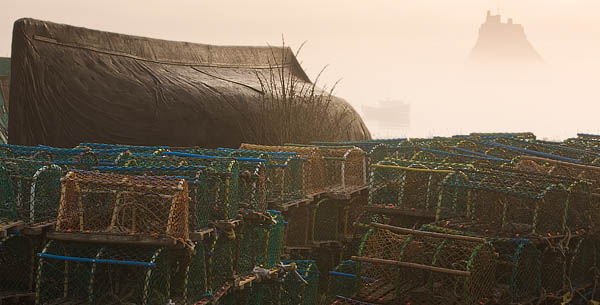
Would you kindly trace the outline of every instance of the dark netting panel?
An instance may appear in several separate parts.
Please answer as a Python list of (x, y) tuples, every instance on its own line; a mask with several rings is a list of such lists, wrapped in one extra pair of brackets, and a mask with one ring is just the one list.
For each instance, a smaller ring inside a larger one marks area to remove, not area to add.
[(239, 250), (237, 272), (240, 276), (246, 277), (253, 272), (254, 267), (260, 265), (264, 260), (264, 256), (266, 244), (258, 242), (264, 230), (263, 226), (252, 223), (244, 222), (239, 230), (238, 238), (239, 240)]
[(332, 299), (337, 296), (348, 297), (348, 298), (353, 296), (357, 293), (357, 289), (359, 286), (359, 278), (357, 275), (357, 271), (358, 266), (356, 262), (352, 261), (343, 261), (332, 270), (334, 271), (330, 271), (328, 275), (328, 289), (327, 293), (328, 297)]
[(284, 239), (285, 227), (287, 223), (279, 211), (268, 211), (273, 216), (275, 220), (275, 225), (267, 226), (266, 239), (266, 252), (264, 264), (265, 268), (272, 268), (280, 262), (281, 254), (283, 253), (284, 243)]
[(165, 177), (150, 177), (118, 175), (81, 171), (77, 171), (66, 174), (62, 184), (62, 194), (56, 228), (60, 232), (84, 232), (134, 234), (167, 236), (172, 238), (185, 240), (189, 239), (189, 208), (188, 185), (184, 179)]
[(197, 242), (194, 246), (195, 253), (192, 253), (189, 264), (186, 268), (185, 281), (185, 290), (184, 294), (187, 303), (192, 304), (207, 296), (208, 290), (208, 278), (206, 261), (207, 259), (205, 245), (203, 242)]
[[(8, 172), (1, 171), (0, 182), (5, 189), (12, 184), (12, 196), (10, 192), (2, 195), (5, 201), (0, 206), (2, 206), (2, 214), (7, 213), (7, 217), (11, 217), (12, 213), (16, 212), (17, 219), (29, 224), (37, 224), (56, 220), (60, 196), (60, 180), (63, 174), (62, 169), (56, 165), (45, 162), (16, 159), (3, 159), (2, 162)], [(10, 199), (14, 202), (9, 203)]]
[(492, 242), (494, 249), (498, 255), (496, 270), (496, 287), (497, 293), (494, 297), (496, 302), (500, 304), (507, 303), (517, 303), (521, 301), (529, 301), (540, 295), (541, 287), (541, 272), (540, 274), (541, 254), (534, 243), (526, 239), (513, 238), (515, 239), (499, 239)]
[(0, 225), (4, 226), (18, 220), (17, 208), (13, 185), (12, 180), (9, 173), (4, 166), (0, 166)]
[(35, 246), (33, 240), (27, 237), (19, 235), (11, 236), (4, 240), (0, 240), (0, 297), (6, 295), (28, 293), (33, 290)]
[(338, 230), (340, 218), (340, 210), (338, 204), (335, 200), (327, 199), (323, 199), (314, 204), (311, 234), (311, 240), (316, 241), (330, 241), (338, 239)]
[(189, 223), (191, 232), (207, 227), (210, 220), (210, 207), (212, 207), (208, 200), (208, 175), (209, 169), (203, 166), (175, 166), (173, 167), (96, 167), (95, 170), (105, 173), (109, 173), (125, 175), (142, 176), (159, 176), (180, 177), (186, 180), (188, 184), (189, 198), (190, 202), (189, 211), (190, 218)]
[(208, 259), (207, 258), (208, 281), (208, 286), (211, 291), (216, 292), (227, 283), (232, 284), (234, 277), (234, 273), (236, 268), (235, 263), (237, 250), (236, 248), (237, 244), (236, 240), (237, 236), (233, 230), (229, 231), (222, 231), (218, 230), (216, 238), (209, 244), (207, 251)]
[(321, 150), (316, 147), (284, 146), (269, 146), (243, 143), (239, 149), (270, 152), (295, 152), (299, 158), (306, 159), (303, 164), (303, 177), (304, 189), (306, 194), (312, 194), (322, 192), (324, 191), (326, 186), (325, 179), (325, 164)]
[(52, 241), (47, 244), (42, 253), (38, 254), (39, 258), (36, 283), (36, 304), (53, 304), (63, 302), (82, 302), (88, 304), (166, 304), (169, 299), (170, 287), (170, 267), (168, 254), (165, 250), (145, 247), (117, 246), (100, 246), (91, 244), (63, 243)]
[(568, 246), (566, 246), (559, 241), (555, 240), (549, 240), (547, 245), (541, 250), (541, 276), (542, 288), (551, 293), (562, 290), (565, 287), (567, 279), (567, 264)]
[(286, 227), (285, 235), (286, 245), (291, 246), (304, 246), (308, 244), (308, 239), (311, 232), (311, 228), (312, 214), (310, 209), (308, 205), (302, 205), (291, 209), (283, 213), (284, 217), (288, 221), (288, 225)]
[[(377, 300), (378, 303), (393, 302), (400, 304), (443, 304), (450, 303), (479, 304), (488, 300), (492, 293), (496, 262), (494, 251), (490, 244), (481, 239), (444, 234), (426, 233), (418, 231), (375, 225), (376, 229), (366, 236), (364, 244), (355, 260), (360, 261), (361, 288), (359, 294), (361, 300)], [(413, 234), (394, 233), (390, 230), (405, 232)]]
[(291, 305), (299, 304), (308, 305), (318, 304), (318, 298), (319, 270), (314, 260), (284, 260), (281, 264), (292, 266), (291, 270), (285, 274), (283, 283), (281, 299), (281, 304), (284, 305), (288, 304)]
[(591, 283), (596, 283), (598, 263), (598, 259), (597, 255), (598, 251), (598, 246), (597, 242), (594, 238), (587, 237), (585, 238), (577, 238), (573, 240), (574, 246), (572, 246), (572, 252), (568, 275), (571, 285), (576, 288), (585, 287)]

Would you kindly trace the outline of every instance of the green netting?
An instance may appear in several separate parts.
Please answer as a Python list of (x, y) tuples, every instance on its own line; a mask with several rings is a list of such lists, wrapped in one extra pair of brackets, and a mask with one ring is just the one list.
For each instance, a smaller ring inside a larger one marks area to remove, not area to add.
[(210, 214), (210, 219), (219, 220), (231, 220), (237, 218), (240, 201), (240, 169), (239, 164), (236, 160), (229, 158), (219, 158), (215, 159), (211, 158), (193, 157), (167, 156), (139, 155), (135, 155), (132, 164), (143, 167), (152, 166), (205, 166), (209, 168), (207, 181), (208, 194), (206, 200), (211, 203)]
[(186, 268), (185, 281), (185, 298), (187, 303), (191, 304), (200, 300), (208, 294), (208, 278), (206, 260), (207, 259), (205, 246), (204, 242), (197, 242), (194, 246), (195, 252), (191, 256), (189, 264)]
[(287, 273), (284, 277), (280, 305), (293, 305), (297, 304), (310, 305), (316, 305), (318, 300), (319, 270), (314, 260), (283, 260), (282, 264), (287, 265), (294, 264), (296, 269)]
[(16, 202), (12, 180), (9, 173), (4, 166), (0, 166), (0, 225), (4, 226), (5, 225), (18, 220), (18, 218)]
[(308, 244), (309, 236), (311, 232), (311, 228), (312, 214), (309, 205), (301, 205), (303, 206), (294, 207), (287, 211), (283, 212), (283, 214), (288, 223), (286, 227), (285, 234), (286, 245), (291, 246), (304, 246)]
[(265, 268), (272, 268), (280, 262), (281, 254), (283, 253), (284, 241), (284, 235), (286, 223), (287, 223), (283, 217), (280, 212), (274, 211), (268, 211), (273, 215), (276, 222), (274, 225), (267, 227), (267, 240), (266, 255), (264, 264)]
[[(12, 184), (13, 191), (11, 196), (9, 191), (3, 195), (5, 201), (0, 205), (2, 209), (1, 213), (7, 215), (2, 217), (11, 217), (11, 213), (16, 210), (17, 220), (21, 220), (29, 224), (37, 224), (56, 220), (60, 196), (60, 182), (63, 172), (61, 168), (50, 163), (17, 159), (3, 159), (2, 162), (7, 171), (0, 170), (0, 185), (5, 188)], [(9, 205), (14, 205), (13, 209)], [(13, 200), (12, 204), (9, 200)]]
[[(446, 235), (435, 235), (415, 232), (410, 234), (398, 233), (379, 228), (366, 235), (365, 241), (356, 258), (360, 263), (359, 272), (361, 284), (357, 298), (364, 301), (375, 301), (379, 303), (412, 304), (479, 304), (486, 301), (492, 294), (496, 262), (492, 246), (481, 239), (468, 240), (461, 237), (453, 237)], [(409, 265), (400, 265), (403, 263), (412, 263)]]
[(577, 238), (573, 240), (574, 246), (571, 247), (573, 254), (572, 253), (569, 269), (569, 279), (572, 286), (576, 288), (585, 287), (591, 284), (596, 284), (598, 268), (598, 241), (589, 236), (585, 238)]
[(19, 294), (27, 293), (31, 292), (33, 288), (34, 266), (34, 255), (35, 245), (33, 240), (27, 237), (20, 235), (10, 236), (4, 240), (0, 240), (0, 297), (4, 295)]
[(239, 235), (239, 251), (237, 271), (238, 274), (243, 277), (251, 274), (255, 266), (261, 265), (264, 261), (266, 242), (260, 238), (261, 236), (265, 237), (263, 226), (248, 222), (242, 224)]
[(237, 243), (236, 240), (237, 237), (234, 231), (225, 231), (217, 230), (217, 234), (213, 241), (210, 242), (207, 252), (208, 257), (207, 262), (208, 286), (211, 291), (217, 291), (227, 283), (231, 284), (234, 280), (236, 267), (235, 264), (237, 251), (236, 248)]
[(83, 302), (87, 304), (166, 304), (170, 297), (170, 275), (171, 269), (169, 255), (166, 250), (148, 247), (116, 246), (101, 246), (92, 244), (64, 243), (50, 241), (40, 255), (36, 283), (36, 304), (49, 304), (63, 302)]
[(313, 210), (313, 218), (311, 222), (312, 227), (311, 232), (311, 240), (316, 241), (333, 241), (338, 240), (338, 231), (340, 220), (340, 210), (339, 206), (335, 200), (327, 199), (322, 199), (315, 204)]
[(56, 231), (69, 232), (140, 235), (169, 237), (184, 242), (189, 239), (189, 209), (188, 184), (184, 179), (171, 177), (149, 176), (132, 176), (83, 171), (71, 171), (63, 179), (62, 193), (56, 227)]
[(172, 167), (96, 167), (95, 170), (106, 173), (111, 173), (124, 175), (143, 176), (167, 176), (171, 177), (175, 176), (184, 178), (187, 182), (190, 201), (189, 213), (190, 217), (189, 223), (191, 232), (207, 227), (210, 221), (220, 220), (223, 218), (210, 218), (214, 202), (209, 201), (208, 184), (208, 170), (203, 166), (174, 166)]
[(541, 255), (535, 244), (528, 240), (515, 238), (516, 239), (503, 239), (495, 240), (491, 243), (498, 254), (498, 262), (496, 268), (496, 285), (498, 293), (494, 296), (499, 304), (506, 303), (516, 303), (523, 301), (531, 300), (540, 295), (541, 284), (540, 261)]
[(358, 266), (356, 262), (352, 261), (344, 261), (334, 268), (334, 270), (329, 272), (328, 279), (328, 290), (327, 294), (330, 299), (334, 299), (336, 296), (340, 296), (349, 298), (353, 296), (357, 293), (358, 284), (360, 282), (357, 275), (357, 271)]

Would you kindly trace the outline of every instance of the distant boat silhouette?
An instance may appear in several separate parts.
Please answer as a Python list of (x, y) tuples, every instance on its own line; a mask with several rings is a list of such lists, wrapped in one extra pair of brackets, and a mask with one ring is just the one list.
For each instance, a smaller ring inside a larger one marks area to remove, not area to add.
[(385, 100), (379, 102), (377, 106), (362, 106), (363, 119), (378, 124), (380, 128), (391, 129), (404, 129), (410, 126), (410, 104), (397, 100)]

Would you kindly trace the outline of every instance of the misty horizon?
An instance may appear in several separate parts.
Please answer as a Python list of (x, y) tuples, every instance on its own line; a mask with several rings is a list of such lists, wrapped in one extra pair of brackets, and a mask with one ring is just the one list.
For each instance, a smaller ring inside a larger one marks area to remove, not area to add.
[(281, 45), (281, 34), (294, 50), (307, 41), (299, 57), (307, 73), (313, 80), (322, 67), (329, 65), (319, 85), (331, 85), (341, 78), (335, 94), (349, 101), (359, 113), (364, 105), (375, 106), (382, 100), (393, 99), (410, 102), (410, 126), (405, 134), (391, 134), (368, 124), (374, 137), (427, 137), (490, 131), (532, 131), (541, 138), (557, 140), (575, 136), (577, 132), (600, 133), (593, 114), (599, 110), (596, 102), (600, 96), (595, 87), (595, 73), (599, 66), (600, 43), (594, 40), (600, 30), (596, 17), (600, 11), (600, 4), (581, 1), (558, 1), (550, 3), (542, 1), (500, 1), (500, 13), (504, 22), (509, 18), (522, 25), (527, 39), (544, 60), (543, 68), (504, 67), (499, 71), (492, 68), (475, 71), (467, 67), (466, 62), (477, 41), (479, 28), (485, 22), (488, 9), (497, 14), (497, 1), (475, 1), (404, 3), (381, 1), (360, 5), (337, 1), (320, 4), (316, 0), (294, 5), (270, 1), (258, 1), (252, 4), (238, 2), (200, 5), (191, 1), (183, 1), (164, 6), (158, 1), (146, 1), (141, 10), (139, 0), (124, 4), (114, 1), (98, 4), (87, 4), (64, 0), (54, 2), (9, 0), (0, 5), (0, 54), (9, 56), (13, 22), (23, 16), (101, 30), (161, 39), (220, 45)]

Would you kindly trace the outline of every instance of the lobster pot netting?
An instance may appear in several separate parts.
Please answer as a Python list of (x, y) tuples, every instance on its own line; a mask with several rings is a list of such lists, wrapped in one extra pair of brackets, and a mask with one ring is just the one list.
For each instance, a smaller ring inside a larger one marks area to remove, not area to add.
[(55, 165), (45, 162), (16, 159), (2, 159), (3, 166), (7, 170), (0, 170), (0, 187), (7, 192), (0, 195), (0, 197), (3, 201), (0, 204), (0, 224), (4, 219), (13, 220), (21, 220), (28, 224), (37, 224), (56, 220), (58, 207), (60, 198), (60, 180), (63, 174), (62, 169)]
[(146, 176), (159, 176), (180, 177), (185, 179), (188, 184), (188, 194), (190, 202), (189, 211), (189, 223), (191, 232), (207, 227), (210, 220), (220, 220), (218, 219), (210, 219), (210, 213), (213, 203), (208, 201), (208, 170), (203, 166), (184, 166), (180, 167), (98, 167), (94, 169), (104, 173), (109, 173), (125, 175)]
[(566, 287), (567, 281), (567, 273), (568, 263), (567, 265), (569, 251), (567, 246), (563, 246), (562, 242), (555, 240), (549, 240), (549, 243), (542, 248), (541, 253), (541, 283), (544, 290), (551, 293), (559, 291)]
[(33, 241), (27, 237), (19, 235), (11, 236), (4, 240), (0, 240), (0, 296), (21, 293), (29, 293), (33, 287), (35, 247)]
[(210, 206), (210, 220), (231, 220), (237, 218), (240, 200), (240, 167), (238, 162), (232, 158), (216, 157), (211, 158), (198, 155), (183, 154), (185, 156), (175, 155), (163, 155), (159, 156), (151, 155), (134, 155), (135, 166), (147, 167), (162, 166), (207, 166), (207, 187), (206, 199)]
[(281, 263), (285, 265), (295, 264), (296, 268), (295, 270), (287, 272), (284, 276), (281, 301), (281, 305), (316, 305), (318, 300), (319, 270), (314, 260), (286, 260)]
[(261, 158), (266, 160), (266, 184), (267, 196), (269, 201), (280, 201), (284, 202), (296, 199), (301, 198), (305, 195), (304, 174), (304, 164), (307, 159), (297, 157), (296, 153), (290, 152), (266, 152), (243, 150), (238, 150), (226, 149), (232, 156), (248, 158)]
[(311, 234), (311, 240), (316, 241), (329, 241), (338, 240), (338, 230), (340, 218), (340, 209), (336, 200), (326, 199), (322, 199), (316, 203), (313, 208), (313, 219), (311, 223), (312, 227)]
[(325, 165), (322, 153), (318, 147), (283, 146), (271, 146), (251, 144), (242, 143), (240, 149), (245, 150), (249, 150), (269, 152), (291, 152), (296, 153), (299, 158), (305, 159), (303, 169), (304, 192), (307, 194), (311, 194), (323, 192), (326, 186), (325, 179)]
[(57, 224), (57, 231), (78, 232), (113, 233), (119, 233), (168, 236), (173, 238), (185, 240), (189, 239), (189, 208), (188, 185), (184, 179), (168, 177), (156, 177), (130, 176), (81, 171), (72, 171), (65, 176), (62, 183), (62, 193)]
[(271, 162), (270, 157), (265, 154), (241, 155), (232, 150), (224, 149), (195, 149), (192, 151), (201, 160), (194, 160), (193, 157), (185, 157), (185, 155), (168, 155), (171, 157), (185, 158), (190, 159), (181, 162), (197, 164), (198, 161), (204, 164), (209, 165), (206, 161), (211, 160), (211, 157), (217, 157), (218, 162), (226, 162), (234, 158), (238, 160), (239, 174), (240, 172), (239, 183), (239, 204), (240, 208), (248, 210), (263, 211), (266, 209), (267, 191), (267, 184), (266, 171)]
[[(491, 246), (479, 239), (467, 240), (456, 237), (441, 238), (418, 234), (405, 235), (389, 232), (374, 232), (366, 238), (364, 247), (360, 255), (368, 259), (361, 259), (360, 273), (363, 284), (363, 289), (360, 293), (361, 298), (377, 300), (381, 302), (394, 298), (398, 304), (479, 304), (487, 301), (491, 295), (494, 282), (495, 262), (495, 255)], [(386, 231), (379, 228), (377, 231)]]
[[(471, 182), (443, 181), (442, 188), (452, 191), (453, 187), (466, 194), (460, 197), (467, 202), (460, 203), (466, 210), (472, 221), (469, 225), (471, 230), (481, 233), (506, 233), (512, 236), (516, 234), (526, 234), (535, 232), (539, 234), (559, 234), (565, 231), (568, 201), (568, 194), (566, 188), (561, 185), (549, 184), (543, 187), (536, 185), (530, 181), (517, 182), (510, 180), (510, 175), (505, 177), (488, 175), (484, 177), (473, 177), (480, 181)], [(441, 197), (440, 204), (444, 202)]]
[(76, 243), (62, 243), (55, 241), (50, 241), (39, 256), (36, 284), (36, 304), (51, 304), (63, 302), (82, 302), (88, 304), (166, 304), (170, 297), (170, 273), (171, 269), (169, 255), (165, 250), (148, 247), (101, 246), (97, 245)]
[(597, 286), (597, 277), (598, 259), (597, 255), (599, 250), (598, 246), (598, 242), (594, 237), (588, 236), (581, 238), (572, 239), (573, 245), (571, 248), (574, 252), (571, 256), (570, 266), (568, 272), (570, 283), (574, 288), (581, 288), (592, 283)]
[(343, 261), (332, 270), (334, 271), (330, 271), (328, 277), (328, 290), (327, 294), (329, 298), (335, 298), (336, 296), (340, 296), (349, 298), (355, 295), (359, 286), (359, 279), (357, 275), (357, 271), (358, 266), (356, 262), (347, 260), (349, 261)]
[[(401, 209), (414, 211), (416, 210), (434, 212), (438, 211), (438, 201), (440, 198), (440, 183), (447, 181), (461, 181), (465, 179), (464, 175), (455, 175), (452, 177), (446, 177), (456, 172), (448, 170), (429, 169), (422, 165), (414, 164), (409, 167), (391, 165), (395, 163), (385, 162), (376, 165), (372, 165), (370, 184), (370, 205), (377, 205), (390, 206)], [(465, 207), (460, 205), (460, 194), (456, 193), (448, 194), (444, 193), (443, 199), (441, 207), (443, 215), (451, 215), (459, 213), (464, 213)]]
[(496, 269), (496, 287), (498, 291), (496, 302), (500, 304), (525, 302), (533, 299), (540, 295), (541, 283), (541, 275), (540, 270), (541, 258), (541, 254), (534, 243), (526, 239), (512, 238), (514, 239), (500, 239), (492, 241), (494, 249), (498, 255)]
[(306, 205), (303, 205), (291, 209), (283, 213), (285, 218), (288, 222), (288, 225), (286, 226), (285, 235), (286, 245), (291, 246), (304, 246), (308, 244), (309, 232), (310, 234), (312, 215), (310, 208)]
[(185, 268), (185, 277), (184, 288), (185, 286), (184, 294), (187, 304), (192, 304), (208, 296), (209, 291), (208, 286), (207, 261), (206, 249), (203, 241), (194, 244), (195, 251), (191, 256), (188, 264)]
[(247, 276), (253, 272), (254, 267), (260, 265), (264, 260), (266, 242), (264, 239), (267, 234), (262, 234), (264, 230), (263, 227), (254, 223), (246, 222), (242, 224), (238, 234), (239, 242), (239, 251), (237, 267), (237, 273), (243, 277)]
[(360, 187), (366, 184), (366, 155), (360, 148), (335, 148), (321, 147), (321, 152), (322, 152), (325, 165), (325, 183), (327, 188), (332, 189), (351, 189)]
[(343, 202), (342, 219), (340, 222), (340, 227), (339, 231), (346, 237), (354, 236), (354, 223), (358, 222), (362, 214), (364, 213), (368, 200), (367, 196), (358, 196), (351, 199), (347, 202)]
[(236, 268), (237, 243), (236, 239), (238, 238), (233, 230), (230, 231), (217, 229), (217, 236), (207, 245), (208, 247), (206, 251), (207, 255), (207, 263), (208, 285), (209, 291), (216, 292), (227, 283), (228, 284), (232, 284), (234, 279)]
[(263, 264), (265, 268), (272, 268), (280, 262), (281, 254), (283, 253), (284, 245), (284, 238), (285, 228), (287, 223), (282, 215), (277, 211), (268, 211), (274, 218), (275, 224), (266, 227), (266, 232), (267, 240), (266, 249), (265, 260)]

